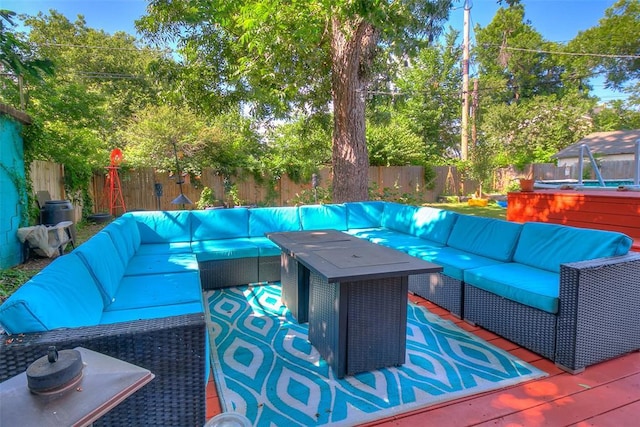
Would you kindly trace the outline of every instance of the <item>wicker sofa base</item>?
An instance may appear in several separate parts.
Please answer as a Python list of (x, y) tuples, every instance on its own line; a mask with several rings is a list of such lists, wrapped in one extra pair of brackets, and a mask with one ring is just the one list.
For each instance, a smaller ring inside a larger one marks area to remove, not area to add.
[(210, 290), (241, 285), (258, 282), (258, 258), (242, 258), (215, 260), (199, 262), (200, 277), (203, 290)]
[(467, 284), (464, 284), (464, 318), (468, 321), (483, 327), (500, 335), (551, 360), (555, 359), (556, 339), (556, 315), (521, 304)]
[(277, 256), (260, 257), (258, 261), (258, 281), (263, 282), (275, 282), (281, 280), (281, 258), (278, 254)]
[(459, 318), (463, 318), (463, 282), (440, 273), (432, 273), (430, 274), (425, 274), (409, 276), (408, 285), (409, 291), (434, 303), (450, 311), (455, 316)]
[(60, 330), (5, 338), (0, 343), (0, 382), (24, 372), (33, 361), (47, 354), (48, 347), (54, 344), (58, 350), (82, 347), (111, 356), (150, 370), (156, 376), (153, 380), (94, 423), (94, 425), (125, 426), (160, 425), (201, 426), (206, 422), (205, 392), (206, 327), (203, 313), (164, 318)]

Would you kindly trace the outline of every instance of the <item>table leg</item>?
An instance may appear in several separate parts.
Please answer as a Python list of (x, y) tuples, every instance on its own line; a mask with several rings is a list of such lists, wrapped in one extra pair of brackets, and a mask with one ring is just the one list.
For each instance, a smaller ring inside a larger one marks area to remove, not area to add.
[(309, 270), (286, 253), (281, 253), (281, 283), (282, 301), (299, 323), (306, 323), (308, 320), (309, 288)]

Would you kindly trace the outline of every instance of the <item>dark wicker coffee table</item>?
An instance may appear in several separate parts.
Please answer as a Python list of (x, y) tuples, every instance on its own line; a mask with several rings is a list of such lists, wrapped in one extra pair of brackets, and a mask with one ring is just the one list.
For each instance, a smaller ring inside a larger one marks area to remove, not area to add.
[(378, 245), (334, 230), (272, 233), (267, 236), (282, 249), (282, 283), (283, 301), (301, 323), (308, 314), (309, 330), (309, 340), (331, 367), (338, 378), (388, 366), (397, 366), (405, 363), (408, 279), (409, 275), (441, 272), (441, 267), (393, 249)]

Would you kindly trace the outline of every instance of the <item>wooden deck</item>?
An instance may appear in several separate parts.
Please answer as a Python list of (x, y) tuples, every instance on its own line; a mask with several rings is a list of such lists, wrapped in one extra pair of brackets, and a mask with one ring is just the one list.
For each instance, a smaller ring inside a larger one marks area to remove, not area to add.
[(508, 194), (507, 220), (518, 222), (534, 221), (554, 223), (580, 227), (622, 232), (634, 239), (633, 251), (640, 251), (640, 191), (592, 190), (557, 190), (538, 190), (530, 192), (513, 192)]
[[(528, 362), (549, 374), (546, 378), (531, 381), (499, 390), (471, 396), (373, 422), (364, 425), (390, 427), (437, 426), (441, 427), (486, 426), (524, 426), (528, 427), (543, 426), (604, 426), (619, 427), (640, 425), (640, 352), (634, 352), (618, 358), (589, 367), (581, 374), (571, 375), (559, 369), (550, 361), (486, 330), (471, 325), (454, 317), (447, 311), (421, 298), (410, 295), (411, 300), (426, 307), (432, 312), (448, 320)], [(213, 380), (207, 385), (207, 419), (221, 412), (220, 406)]]

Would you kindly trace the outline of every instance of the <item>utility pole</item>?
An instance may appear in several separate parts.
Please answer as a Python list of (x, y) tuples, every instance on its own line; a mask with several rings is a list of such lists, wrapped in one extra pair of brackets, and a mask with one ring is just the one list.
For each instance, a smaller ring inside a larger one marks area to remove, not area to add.
[(472, 147), (475, 147), (477, 143), (477, 126), (476, 128), (477, 120), (477, 113), (479, 105), (478, 96), (479, 98), (478, 89), (478, 84), (479, 86), (478, 78), (474, 78), (473, 84), (473, 88), (471, 106), (471, 143)]
[(470, 0), (465, 0), (464, 11), (463, 45), (463, 61), (462, 66), (463, 76), (462, 99), (461, 135), (461, 160), (467, 160), (468, 156), (468, 126), (469, 104), (469, 31), (470, 11), (471, 7)]

